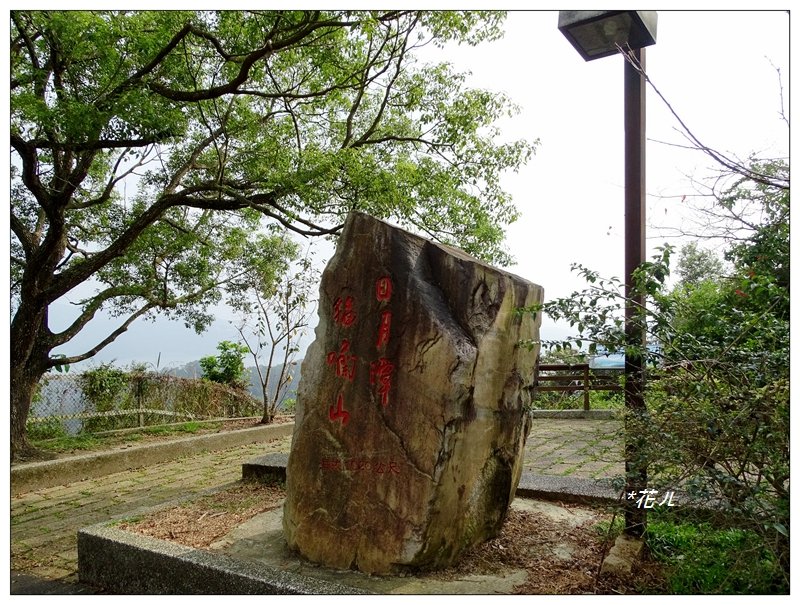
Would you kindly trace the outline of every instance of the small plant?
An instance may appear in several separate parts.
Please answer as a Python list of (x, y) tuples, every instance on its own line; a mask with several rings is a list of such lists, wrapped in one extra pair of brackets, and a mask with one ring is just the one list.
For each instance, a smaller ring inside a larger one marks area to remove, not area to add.
[(195, 433), (199, 431), (201, 427), (200, 423), (195, 421), (191, 421), (183, 424), (176, 428), (177, 431), (182, 432), (191, 433)]
[(601, 536), (606, 537), (612, 540), (622, 533), (624, 526), (624, 520), (623, 516), (618, 514), (613, 516), (610, 520), (604, 520), (598, 523), (594, 526), (594, 530)]
[(244, 388), (244, 373), (245, 369), (243, 359), (248, 352), (248, 348), (243, 345), (229, 341), (221, 341), (217, 346), (218, 356), (209, 356), (201, 358), (199, 363), (203, 371), (203, 377), (210, 381)]

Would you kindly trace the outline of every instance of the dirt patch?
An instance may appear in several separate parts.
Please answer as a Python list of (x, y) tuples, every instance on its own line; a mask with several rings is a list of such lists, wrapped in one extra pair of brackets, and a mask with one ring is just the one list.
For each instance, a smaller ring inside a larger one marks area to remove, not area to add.
[[(599, 577), (600, 564), (610, 544), (606, 542), (606, 536), (597, 528), (600, 521), (609, 520), (611, 515), (603, 510), (577, 505), (526, 500), (534, 506), (512, 507), (499, 535), (468, 552), (453, 569), (432, 573), (431, 577), (447, 578), (467, 574), (494, 575), (515, 568), (528, 570), (528, 580), (514, 589), (517, 594), (636, 594), (657, 592), (660, 584), (660, 571), (645, 561), (628, 578)], [(574, 519), (564, 519), (571, 514)]]
[(120, 528), (155, 538), (171, 541), (195, 548), (206, 548), (245, 521), (260, 513), (273, 509), (281, 504), (285, 495), (284, 491), (281, 487), (254, 483), (241, 483), (235, 487), (157, 512), (135, 522), (120, 524)]
[[(647, 560), (641, 561), (628, 577), (599, 577), (599, 569), (603, 556), (612, 542), (598, 528), (598, 523), (611, 520), (611, 514), (604, 510), (581, 505), (526, 500), (518, 502), (511, 508), (499, 535), (467, 552), (455, 567), (444, 570), (417, 574), (431, 579), (448, 580), (467, 575), (496, 575), (515, 569), (528, 570), (528, 581), (516, 587), (517, 594), (626, 594), (661, 593), (663, 578), (659, 565)], [(154, 513), (143, 519), (120, 525), (122, 529), (196, 548), (208, 548), (250, 518), (281, 505), (285, 494), (281, 487), (256, 483), (241, 483), (233, 488)]]
[(43, 449), (30, 446), (29, 447), (17, 453), (15, 460), (12, 461), (12, 466), (15, 464), (31, 462), (38, 462), (56, 459), (59, 454)]

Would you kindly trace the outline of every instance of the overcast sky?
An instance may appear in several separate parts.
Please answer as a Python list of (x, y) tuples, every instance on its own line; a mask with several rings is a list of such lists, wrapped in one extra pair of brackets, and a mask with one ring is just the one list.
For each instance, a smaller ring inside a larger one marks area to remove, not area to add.
[[(519, 173), (507, 175), (504, 182), (523, 216), (508, 232), (508, 247), (518, 263), (509, 270), (545, 287), (546, 298), (561, 297), (582, 286), (569, 265), (577, 261), (610, 276), (623, 274), (623, 58), (616, 56), (585, 63), (557, 29), (557, 12), (510, 12), (504, 39), (477, 47), (450, 47), (430, 55), (431, 59), (447, 60), (463, 71), (472, 71), (471, 86), (505, 92), (522, 109), (519, 115), (503, 124), (507, 138), (541, 139), (537, 153)], [(789, 14), (777, 11), (659, 12), (657, 44), (647, 49), (647, 74), (696, 136), (706, 145), (744, 158), (753, 152), (774, 157), (788, 155), (788, 128), (781, 118), (781, 87), (777, 70), (782, 74), (785, 109), (788, 118), (789, 62)], [(714, 164), (701, 154), (662, 143), (685, 144), (677, 123), (651, 88), (647, 90), (647, 156), (648, 246), (652, 248), (667, 241), (659, 228), (679, 221), (682, 196), (694, 193), (689, 177), (702, 178)], [(114, 360), (122, 366), (134, 361), (173, 366), (214, 353), (217, 341), (237, 339), (237, 335), (223, 309), (217, 322), (201, 337), (178, 322), (139, 322), (88, 364)], [(80, 352), (106, 334), (114, 322), (106, 322), (62, 351), (69, 354)], [(55, 305), (51, 314), (56, 329), (66, 307)], [(546, 323), (542, 337), (558, 336), (563, 332)]]

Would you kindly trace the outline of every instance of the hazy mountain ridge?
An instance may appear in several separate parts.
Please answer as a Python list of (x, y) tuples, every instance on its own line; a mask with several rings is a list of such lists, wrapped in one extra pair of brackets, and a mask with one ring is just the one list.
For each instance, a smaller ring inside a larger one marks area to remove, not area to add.
[[(204, 375), (198, 359), (183, 365), (179, 366), (163, 368), (158, 372), (178, 377), (199, 379)], [(287, 388), (282, 400), (295, 399), (297, 386), (299, 379), (302, 359), (288, 365), (286, 371), (292, 378)], [(245, 378), (249, 384), (249, 391), (257, 400), (262, 401), (261, 387), (255, 366), (250, 366), (245, 369)], [(279, 379), (281, 368), (280, 364), (271, 367), (268, 387), (269, 393), (274, 393)], [(266, 373), (266, 366), (262, 366), (262, 373)]]

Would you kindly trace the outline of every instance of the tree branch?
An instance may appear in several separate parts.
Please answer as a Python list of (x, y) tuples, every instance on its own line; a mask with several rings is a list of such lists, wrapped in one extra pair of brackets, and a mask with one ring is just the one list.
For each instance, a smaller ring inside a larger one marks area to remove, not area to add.
[(26, 258), (28, 258), (34, 253), (34, 247), (33, 234), (29, 231), (18, 217), (14, 214), (12, 209), (10, 220), (11, 229), (13, 231), (23, 248)]
[(47, 149), (57, 151), (69, 151), (74, 152), (97, 151), (108, 149), (133, 148), (147, 147), (147, 146), (162, 142), (167, 139), (171, 138), (175, 134), (168, 131), (165, 131), (148, 138), (132, 139), (100, 139), (82, 142), (61, 142), (44, 139), (36, 139), (29, 141), (29, 144), (39, 149)]
[[(371, 124), (358, 140), (354, 146), (365, 143), (375, 131), (380, 123), (392, 93), (394, 85), (402, 72), (403, 60), (407, 51), (408, 39), (412, 32), (419, 18), (415, 18), (408, 27), (397, 51), (396, 57), (394, 57), (396, 68), (393, 76), (385, 87), (384, 96), (378, 111)], [(387, 71), (391, 62), (387, 61)], [(399, 37), (400, 31), (394, 36)]]
[(699, 140), (684, 122), (649, 77), (634, 54), (618, 46), (619, 51), (633, 68), (639, 73), (652, 88), (678, 122), (689, 140), (702, 152), (727, 169), (748, 179), (763, 185), (788, 190), (790, 186), (788, 179), (776, 178), (757, 172), (731, 159), (700, 142)]
[(47, 363), (48, 367), (53, 367), (61, 365), (78, 363), (94, 356), (104, 348), (116, 340), (117, 337), (126, 332), (131, 323), (157, 306), (153, 303), (149, 303), (130, 316), (116, 329), (107, 337), (91, 349), (82, 354), (65, 357), (49, 358)]
[(21, 173), (23, 182), (35, 197), (40, 206), (47, 211), (51, 208), (50, 199), (47, 191), (40, 181), (37, 173), (38, 159), (36, 154), (35, 147), (29, 144), (16, 134), (12, 133), (10, 138), (12, 146), (19, 155), (22, 162), (22, 169)]
[(95, 295), (77, 318), (63, 331), (56, 333), (52, 333), (49, 340), (54, 348), (69, 341), (80, 332), (82, 328), (90, 322), (101, 308), (107, 301), (121, 296), (138, 294), (129, 288), (115, 287), (111, 287)]
[(120, 175), (115, 177), (117, 171), (120, 165), (130, 150), (130, 147), (121, 153), (116, 161), (106, 186), (99, 197), (83, 202), (68, 203), (67, 210), (78, 209), (83, 209), (102, 204), (109, 200), (112, 193), (117, 184), (127, 177), (134, 173), (135, 170), (144, 165), (144, 158), (147, 154), (143, 154), (141, 159)]
[(212, 99), (228, 94), (241, 94), (239, 87), (249, 79), (249, 73), (255, 63), (273, 53), (296, 44), (320, 28), (331, 27), (343, 27), (355, 25), (354, 23), (335, 21), (312, 21), (318, 18), (320, 14), (317, 10), (304, 26), (282, 40), (276, 41), (268, 39), (262, 47), (247, 54), (239, 62), (240, 68), (237, 74), (225, 84), (201, 90), (183, 91), (170, 89), (155, 82), (148, 83), (150, 90), (163, 97), (177, 102), (193, 102)]

